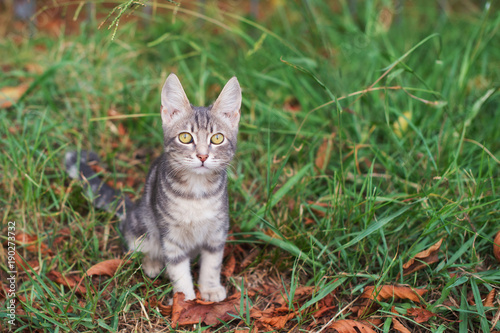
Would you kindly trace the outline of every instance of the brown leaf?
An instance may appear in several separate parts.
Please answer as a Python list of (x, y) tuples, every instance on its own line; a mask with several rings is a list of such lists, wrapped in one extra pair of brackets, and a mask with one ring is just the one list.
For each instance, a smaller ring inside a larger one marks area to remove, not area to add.
[(416, 254), (414, 258), (411, 258), (408, 262), (403, 265), (403, 275), (405, 276), (426, 267), (427, 266), (438, 261), (438, 251), (442, 243), (443, 239), (440, 239), (439, 241), (427, 249)]
[(411, 300), (415, 302), (420, 302), (420, 297), (428, 291), (425, 289), (414, 289), (409, 287), (403, 286), (399, 286), (385, 285), (380, 287), (376, 291), (374, 286), (367, 286), (364, 291), (360, 298), (366, 298), (372, 300), (376, 299), (380, 301), (381, 300), (392, 298), (407, 299)]
[(25, 83), (24, 83), (14, 87), (4, 87), (0, 89), (0, 108), (7, 108), (11, 106), (17, 102), (23, 95), (27, 90), (29, 88), (29, 84)]
[(397, 318), (393, 317), (393, 328), (399, 332), (404, 333), (411, 333), (411, 331), (406, 328)]
[(293, 96), (290, 96), (285, 99), (283, 107), (285, 111), (294, 112), (292, 113), (298, 112), (301, 110), (301, 106), (300, 103), (297, 98)]
[(245, 268), (253, 262), (255, 258), (259, 255), (261, 251), (257, 248), (253, 248), (248, 255), (244, 258), (240, 264), (240, 268), (243, 269)]
[(282, 306), (277, 308), (271, 306), (262, 311), (256, 308), (252, 308), (250, 314), (251, 318), (256, 319), (258, 325), (266, 330), (276, 330), (283, 329), (287, 322), (291, 319), (295, 317), (296, 313), (292, 312), (286, 306)]
[(39, 268), (39, 261), (37, 260), (32, 260), (26, 262), (26, 264), (24, 259), (16, 252), (14, 258), (15, 256), (15, 262), (17, 267), (22, 269), (23, 270), (27, 273), (30, 273), (32, 268), (34, 270), (38, 270)]
[(166, 305), (161, 302), (158, 302), (156, 298), (157, 297), (151, 297), (151, 298), (148, 303), (148, 301), (144, 301), (144, 305), (147, 306), (148, 306), (148, 304), (153, 308), (157, 307), (160, 313), (164, 316), (168, 316), (172, 315), (172, 305)]
[(52, 254), (52, 252), (48, 247), (47, 245), (43, 243), (38, 241), (38, 237), (34, 235), (30, 235), (23, 232), (18, 232), (16, 235), (16, 242), (21, 245), (28, 245), (24, 247), (27, 251), (34, 252), (38, 252), (39, 248), (41, 252), (43, 254)]
[(107, 112), (108, 117), (117, 117), (122, 116), (122, 112), (121, 114), (116, 108), (112, 106), (112, 107), (109, 108)]
[(53, 241), (53, 244), (56, 245), (70, 238), (71, 234), (71, 230), (67, 227), (61, 229), (57, 232), (58, 236), (55, 237)]
[(72, 289), (76, 286), (76, 291), (83, 295), (87, 294), (86, 293), (86, 289), (85, 287), (81, 285), (81, 279), (77, 277), (73, 276), (63, 276), (60, 272), (54, 271), (50, 271), (46, 276), (51, 280), (56, 283), (61, 284), (68, 287)]
[(325, 212), (314, 207), (315, 206), (317, 206), (325, 208), (332, 208), (332, 206), (326, 203), (319, 202), (315, 202), (310, 200), (306, 202), (310, 205), (309, 207), (317, 216), (322, 217), (326, 216), (326, 214)]
[(227, 321), (234, 318), (228, 313), (237, 314), (239, 310), (240, 300), (240, 295), (238, 294), (233, 295), (225, 300), (220, 302), (201, 302), (197, 300), (184, 301), (185, 297), (183, 293), (176, 293), (173, 298), (172, 313), (172, 326), (180, 325), (180, 326), (196, 324), (202, 322), (208, 325), (215, 325), (220, 324), (219, 320)]
[(28, 63), (23, 67), (25, 68), (27, 72), (35, 74), (41, 74), (44, 72), (44, 68), (39, 64), (35, 63)]
[(495, 239), (494, 240), (493, 249), (493, 253), (498, 262), (500, 262), (500, 230), (496, 235)]
[(295, 317), (295, 313), (291, 313), (281, 316), (269, 317), (271, 318), (264, 317), (260, 318), (259, 321), (270, 326), (275, 330), (283, 329), (288, 321), (294, 318)]
[(124, 123), (119, 123), (118, 126), (118, 134), (121, 136), (125, 136), (127, 133), (127, 131), (124, 125), (122, 124)]
[(422, 323), (426, 322), (432, 317), (436, 316), (435, 314), (430, 311), (427, 310), (422, 308), (409, 308), (407, 312), (408, 315), (415, 317), (414, 320), (418, 323)]
[(488, 294), (485, 299), (483, 303), (483, 306), (486, 307), (493, 307), (494, 305), (494, 301), (496, 293), (496, 290), (494, 289), (492, 289)]
[(87, 276), (100, 275), (114, 276), (116, 272), (116, 270), (122, 265), (130, 263), (128, 262), (130, 261), (125, 262), (121, 259), (109, 259), (111, 260), (106, 260), (95, 265), (90, 268), (86, 273)]
[(375, 333), (375, 331), (369, 327), (369, 325), (354, 320), (344, 319), (345, 320), (340, 320), (335, 322), (327, 328), (332, 329), (339, 333)]
[(318, 310), (318, 311), (313, 314), (313, 317), (317, 319), (321, 317), (326, 313), (328, 313), (336, 308), (336, 306), (330, 306), (326, 307), (323, 307)]
[(221, 273), (221, 274), (227, 278), (231, 277), (233, 275), (235, 268), (236, 264), (236, 260), (234, 254), (231, 254), (228, 259)]
[(332, 148), (332, 144), (334, 136), (335, 138), (335, 133), (326, 138), (323, 139), (323, 143), (320, 145), (316, 154), (316, 159), (314, 160), (314, 164), (318, 170), (324, 170), (326, 167), (330, 159), (330, 155)]

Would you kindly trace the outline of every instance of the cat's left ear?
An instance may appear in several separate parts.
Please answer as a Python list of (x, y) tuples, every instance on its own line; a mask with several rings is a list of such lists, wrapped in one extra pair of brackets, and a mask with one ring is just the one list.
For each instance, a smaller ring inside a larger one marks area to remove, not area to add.
[(239, 122), (240, 116), (240, 111), (242, 99), (241, 89), (238, 81), (236, 77), (233, 77), (227, 82), (212, 108), (212, 112), (218, 115), (223, 119), (227, 121), (232, 127), (237, 127)]

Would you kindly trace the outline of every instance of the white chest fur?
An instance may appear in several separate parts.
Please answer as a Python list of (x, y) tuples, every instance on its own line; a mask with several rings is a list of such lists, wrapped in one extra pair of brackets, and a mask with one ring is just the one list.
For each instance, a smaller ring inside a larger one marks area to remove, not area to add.
[(218, 231), (223, 221), (220, 222), (222, 205), (221, 199), (220, 196), (201, 199), (174, 198), (169, 206), (169, 215), (177, 222), (169, 225), (169, 237), (176, 242), (186, 245), (186, 247), (196, 247), (204, 243), (209, 242), (215, 238), (220, 238)]

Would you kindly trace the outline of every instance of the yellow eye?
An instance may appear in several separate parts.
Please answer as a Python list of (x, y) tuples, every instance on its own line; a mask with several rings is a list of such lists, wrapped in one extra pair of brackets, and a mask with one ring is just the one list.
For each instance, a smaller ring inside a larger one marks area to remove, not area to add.
[(186, 132), (182, 132), (184, 133), (179, 134), (179, 139), (182, 143), (187, 144), (188, 144), (194, 141), (193, 140), (192, 135)]
[(212, 143), (217, 145), (222, 143), (224, 140), (224, 136), (220, 133), (216, 133), (218, 134), (214, 134), (211, 138), (211, 141)]

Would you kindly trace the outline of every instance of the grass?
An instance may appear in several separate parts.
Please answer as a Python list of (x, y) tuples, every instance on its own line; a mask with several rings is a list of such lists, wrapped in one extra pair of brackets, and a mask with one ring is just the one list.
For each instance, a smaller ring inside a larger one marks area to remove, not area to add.
[[(0, 110), (0, 189), (2, 242), (7, 238), (7, 221), (16, 221), (16, 231), (38, 236), (38, 253), (18, 244), (17, 251), (35, 270), (17, 276), (17, 294), (24, 296), (14, 331), (100, 331), (172, 329), (169, 318), (142, 304), (144, 299), (165, 297), (171, 289), (167, 279), (152, 281), (143, 277), (138, 255), (112, 278), (103, 277), (85, 281), (87, 293), (83, 296), (52, 281), (47, 275), (54, 270), (66, 276), (80, 275), (97, 262), (123, 256), (115, 217), (94, 209), (84, 197), (80, 185), (65, 174), (62, 159), (67, 150), (84, 149), (98, 152), (107, 168), (107, 179), (139, 198), (149, 163), (161, 152), (162, 138), (159, 111), (159, 89), (169, 72), (177, 72), (193, 105), (207, 104), (215, 99), (222, 85), (235, 74), (243, 88), (243, 105), (237, 156), (230, 171), (231, 244), (259, 253), (224, 284), (231, 290), (251, 290), (260, 275), (277, 280), (291, 296), (298, 286), (316, 286), (319, 290), (307, 304), (314, 305), (336, 288), (336, 319), (346, 318), (350, 313), (342, 312), (368, 285), (405, 284), (430, 290), (423, 298), (425, 307), (440, 316), (418, 325), (404, 310), (413, 304), (409, 301), (380, 301), (376, 315), (386, 322), (377, 331), (390, 331), (392, 306), (413, 331), (456, 332), (500, 330), (500, 322), (492, 327), (497, 308), (483, 307), (482, 300), (491, 289), (499, 290), (500, 272), (492, 253), (494, 236), (499, 230), (500, 212), (499, 177), (500, 141), (498, 28), (500, 19), (495, 8), (466, 11), (459, 8), (432, 8), (415, 1), (394, 9), (389, 1), (366, 1), (354, 14), (342, 0), (335, 9), (323, 2), (294, 2), (266, 4), (265, 16), (256, 21), (237, 9), (208, 6), (203, 10), (175, 6), (167, 2), (156, 3), (159, 11), (143, 28), (139, 21), (121, 22), (112, 40), (113, 30), (97, 29), (94, 23), (82, 23), (80, 33), (51, 37), (41, 32), (31, 38), (5, 37), (0, 42), (0, 88), (30, 82), (28, 92), (10, 108)], [(404, 262), (443, 238), (438, 262), (410, 275), (402, 276)], [(310, 314), (292, 319), (286, 329), (306, 330), (315, 320)], [(211, 331), (233, 331), (239, 319)], [(6, 285), (7, 271), (6, 260), (2, 260), (0, 277)], [(244, 327), (256, 324), (242, 309)], [(51, 256), (42, 255), (42, 243), (54, 250)], [(256, 305), (266, 301), (258, 295), (248, 297)], [(42, 72), (29, 71), (29, 63), (42, 66)], [(114, 109), (125, 118), (112, 119)], [(56, 242), (58, 235), (64, 235), (64, 242)], [(317, 322), (317, 331), (326, 323)]]

